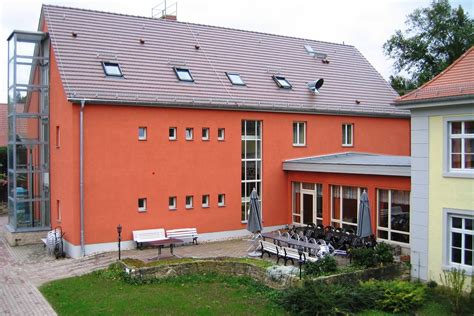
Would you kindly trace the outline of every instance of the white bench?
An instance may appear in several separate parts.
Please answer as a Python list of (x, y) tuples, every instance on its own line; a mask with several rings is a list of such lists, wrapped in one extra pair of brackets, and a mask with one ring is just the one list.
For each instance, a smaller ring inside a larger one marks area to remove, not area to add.
[(132, 232), (133, 234), (133, 240), (137, 243), (137, 247), (141, 249), (143, 248), (143, 243), (144, 243), (169, 239), (170, 238), (167, 238), (165, 233), (165, 229), (161, 228), (160, 229), (138, 230)]
[(261, 248), (260, 246), (261, 255), (261, 259), (266, 252), (270, 258), (272, 254), (273, 254), (277, 256), (277, 263), (278, 263), (280, 258), (284, 258), (284, 253), (281, 247), (273, 243), (261, 240), (260, 242)]
[(166, 235), (168, 238), (185, 239), (191, 239), (193, 243), (197, 244), (198, 233), (196, 228), (184, 228), (180, 229), (176, 229), (168, 230), (166, 231)]
[[(285, 266), (288, 260), (291, 260), (294, 265), (295, 260), (299, 261), (300, 259), (300, 255), (297, 249), (285, 247), (283, 247), (285, 263)], [(302, 251), (301, 258), (303, 263), (306, 263), (306, 261), (315, 262), (319, 259), (314, 257), (309, 256), (309, 253), (303, 252)]]

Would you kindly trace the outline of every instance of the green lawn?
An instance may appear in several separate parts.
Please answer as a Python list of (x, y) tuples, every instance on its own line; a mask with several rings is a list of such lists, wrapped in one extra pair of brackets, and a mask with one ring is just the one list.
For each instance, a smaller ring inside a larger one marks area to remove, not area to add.
[(136, 285), (127, 283), (119, 277), (114, 276), (106, 271), (102, 271), (78, 277), (59, 280), (43, 285), (40, 290), (59, 315), (171, 315), (282, 315), (286, 313), (270, 297), (274, 290), (266, 288), (247, 278), (228, 277), (212, 275), (204, 276), (190, 276), (171, 278), (149, 284)]

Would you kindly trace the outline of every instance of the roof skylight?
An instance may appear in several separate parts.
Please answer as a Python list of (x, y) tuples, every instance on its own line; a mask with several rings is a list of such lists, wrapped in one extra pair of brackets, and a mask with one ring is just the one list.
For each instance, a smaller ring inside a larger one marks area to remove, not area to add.
[(286, 78), (282, 76), (273, 76), (272, 78), (280, 88), (287, 89), (291, 89), (292, 87), (292, 86)]
[(315, 52), (311, 45), (307, 44), (305, 45), (304, 46), (304, 47), (309, 55), (314, 56)]
[(110, 76), (121, 77), (123, 76), (122, 72), (118, 63), (114, 62), (102, 62), (103, 69), (106, 76)]
[(194, 80), (189, 69), (184, 68), (174, 67), (174, 70), (179, 80), (182, 81), (193, 82)]
[(241, 74), (236, 73), (232, 73), (226, 72), (226, 74), (228, 78), (233, 85), (246, 85), (244, 81), (242, 79), (240, 75)]

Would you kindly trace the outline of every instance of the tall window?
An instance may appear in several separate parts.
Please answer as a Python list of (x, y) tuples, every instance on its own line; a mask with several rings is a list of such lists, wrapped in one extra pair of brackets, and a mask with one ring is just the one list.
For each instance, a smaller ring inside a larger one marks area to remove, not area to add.
[(209, 140), (209, 130), (210, 132), (209, 128), (202, 128), (202, 140)]
[(218, 128), (218, 138), (216, 138), (220, 141), (223, 141), (225, 138), (225, 129), (223, 128)]
[(169, 140), (176, 140), (177, 138), (177, 128), (175, 127), (170, 127), (169, 130)]
[(410, 191), (390, 190), (377, 190), (377, 237), (380, 239), (404, 243), (409, 243), (410, 209)]
[(306, 122), (294, 122), (293, 125), (293, 146), (302, 146), (306, 145)]
[(320, 184), (292, 182), (292, 207), (293, 223), (298, 224), (303, 224), (314, 223), (321, 226), (323, 221), (322, 206), (323, 200), (322, 189), (322, 185)]
[(356, 230), (358, 221), (358, 213), (360, 201), (360, 195), (366, 188), (351, 187), (345, 186), (331, 186), (331, 203), (332, 225), (336, 227), (350, 228)]
[(249, 121), (243, 120), (241, 127), (241, 145), (242, 149), (241, 162), (241, 221), (247, 221), (250, 197), (253, 188), (256, 188), (261, 203), (262, 196), (261, 191), (262, 179), (261, 175), (262, 171), (262, 135), (261, 131), (262, 123), (261, 121)]
[(342, 127), (342, 146), (353, 146), (353, 133), (354, 125), (352, 124), (343, 124)]
[(453, 121), (449, 123), (449, 165), (451, 170), (456, 171), (465, 171), (474, 172), (474, 120), (470, 121)]
[(139, 127), (138, 130), (138, 140), (146, 140), (147, 138), (147, 128), (145, 127)]
[(186, 128), (185, 131), (185, 139), (188, 140), (193, 140), (193, 128)]
[(472, 272), (473, 266), (473, 255), (474, 243), (473, 245), (474, 229), (473, 225), (474, 219), (472, 216), (464, 216), (455, 214), (448, 217), (448, 264), (451, 266), (461, 268), (469, 268)]

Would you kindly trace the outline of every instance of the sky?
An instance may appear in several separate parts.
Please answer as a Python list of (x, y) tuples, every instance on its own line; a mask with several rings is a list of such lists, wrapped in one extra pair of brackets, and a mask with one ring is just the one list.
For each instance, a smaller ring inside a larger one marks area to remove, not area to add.
[[(382, 46), (397, 29), (404, 30), (407, 15), (417, 8), (428, 7), (432, 0), (278, 0), (168, 0), (168, 5), (178, 1), (178, 20), (187, 22), (227, 27), (339, 43), (354, 45), (387, 80), (393, 72), (393, 60), (388, 59), (383, 53)], [(0, 98), (0, 103), (5, 103), (7, 99), (7, 38), (13, 30), (37, 31), (42, 0), (0, 0), (0, 62)], [(161, 3), (163, 0), (49, 0), (44, 4), (50, 4), (151, 17), (151, 8)], [(461, 4), (470, 17), (474, 17), (474, 0), (452, 0), (451, 4), (454, 8)]]

